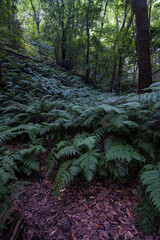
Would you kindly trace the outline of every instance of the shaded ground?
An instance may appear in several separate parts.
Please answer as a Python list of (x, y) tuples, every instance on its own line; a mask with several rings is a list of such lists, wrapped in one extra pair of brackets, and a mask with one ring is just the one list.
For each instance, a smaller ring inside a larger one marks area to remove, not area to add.
[(135, 227), (133, 223), (134, 219), (134, 208), (139, 198), (132, 193), (132, 190), (136, 185), (131, 187), (125, 184), (126, 185), (119, 184), (110, 179), (108, 179), (101, 181), (92, 181), (91, 183), (85, 182), (78, 183), (78, 179), (72, 184), (68, 188), (62, 189), (61, 193), (58, 198), (53, 198), (53, 191), (54, 187), (51, 180), (44, 178), (41, 183), (35, 182), (26, 188), (21, 194), (19, 200), (14, 200), (13, 204), (13, 208), (19, 212), (19, 215), (24, 217), (23, 233), (21, 235), (18, 240), (24, 239), (25, 240), (55, 240), (53, 239), (62, 240), (125, 240), (134, 239), (159, 240), (158, 234), (153, 234), (149, 236), (144, 235), (139, 229)]

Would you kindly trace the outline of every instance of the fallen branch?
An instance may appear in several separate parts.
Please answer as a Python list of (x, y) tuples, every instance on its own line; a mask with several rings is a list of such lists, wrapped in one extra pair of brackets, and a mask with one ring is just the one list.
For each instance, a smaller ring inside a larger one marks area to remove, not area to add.
[(18, 237), (20, 231), (23, 225), (24, 221), (24, 216), (22, 216), (19, 220), (15, 227), (13, 234), (10, 240), (16, 240)]
[(158, 69), (158, 70), (152, 73), (152, 75), (160, 71), (160, 69)]
[(43, 60), (39, 60), (25, 55), (11, 51), (11, 50), (0, 48), (1, 51), (4, 51), (9, 53), (10, 54), (17, 55), (15, 56), (19, 57), (32, 60), (33, 61), (40, 63), (45, 63), (45, 64), (55, 68), (64, 72), (71, 74), (75, 76), (81, 77), (85, 82), (86, 78), (86, 77), (82, 75), (76, 73), (65, 69), (55, 64), (46, 62)]

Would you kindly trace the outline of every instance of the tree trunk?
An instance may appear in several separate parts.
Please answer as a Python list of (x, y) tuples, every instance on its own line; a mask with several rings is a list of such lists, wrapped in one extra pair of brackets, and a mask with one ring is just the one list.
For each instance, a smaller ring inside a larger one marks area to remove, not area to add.
[(8, 29), (10, 32), (11, 28), (11, 21), (10, 8), (10, 2), (11, 1), (7, 0), (7, 4), (8, 16)]
[(147, 4), (146, 0), (131, 0), (132, 2), (132, 8), (134, 9), (136, 18), (136, 36), (137, 46), (138, 62), (139, 68), (138, 85), (138, 89), (139, 93), (142, 93), (144, 89), (149, 87), (152, 83), (152, 75), (150, 57), (150, 52), (149, 33), (149, 22)]
[[(108, 1), (110, 0), (106, 0), (105, 7), (102, 20), (101, 22), (101, 26), (98, 40), (100, 42), (101, 37), (104, 23), (105, 15), (106, 17), (106, 12), (108, 4)], [(97, 76), (98, 65), (99, 51), (99, 47), (98, 45), (96, 50), (95, 65), (95, 80)]]
[(15, 17), (16, 19), (15, 12), (15, 8), (14, 10), (15, 5), (15, 1), (13, 0), (12, 1), (12, 31), (14, 29)]
[(124, 60), (122, 56), (123, 52), (122, 54), (122, 51), (119, 51), (119, 57), (118, 70), (117, 85), (117, 87), (116, 92), (119, 93), (120, 91), (121, 85), (121, 81), (123, 66), (123, 60)]
[(40, 14), (40, 2), (39, 4), (39, 8), (36, 12), (36, 10), (33, 4), (32, 0), (30, 0), (30, 1), (34, 15), (34, 17), (36, 24), (38, 36), (38, 44), (39, 44), (38, 48), (39, 50), (38, 51), (41, 56), (42, 52), (40, 44), (40, 21), (41, 23)]
[(2, 12), (2, 0), (0, 0), (0, 23), (1, 25), (1, 20), (2, 16), (1, 18)]
[(66, 33), (64, 25), (64, 2), (63, 0), (61, 1), (62, 11), (62, 19), (61, 23), (62, 31), (62, 47), (61, 45), (62, 49), (61, 48), (62, 52), (62, 54), (61, 52), (62, 56), (62, 62), (61, 67), (65, 68), (66, 64), (65, 65), (66, 61)]
[[(113, 90), (113, 87), (115, 80), (117, 69), (117, 59), (115, 56), (114, 60), (113, 71), (112, 78), (110, 84), (110, 91), (112, 94)], [(114, 49), (115, 51), (115, 47), (114, 45)]]
[(158, 77), (158, 81), (160, 81), (160, 49), (158, 52), (158, 56), (159, 66)]
[(86, 21), (86, 25), (87, 41), (87, 46), (86, 61), (86, 83), (89, 83), (90, 70), (89, 63), (90, 47), (90, 35), (89, 31), (90, 33), (89, 22), (89, 13), (91, 0), (88, 0), (87, 7)]
[(62, 67), (65, 68), (66, 66), (66, 33), (64, 29), (63, 28), (62, 35)]
[(2, 68), (1, 59), (0, 61), (0, 84), (1, 86), (2, 78)]
[(30, 0), (33, 11), (36, 24), (37, 28), (38, 37), (39, 39), (39, 25), (40, 23), (38, 13), (37, 14), (34, 6), (32, 0)]

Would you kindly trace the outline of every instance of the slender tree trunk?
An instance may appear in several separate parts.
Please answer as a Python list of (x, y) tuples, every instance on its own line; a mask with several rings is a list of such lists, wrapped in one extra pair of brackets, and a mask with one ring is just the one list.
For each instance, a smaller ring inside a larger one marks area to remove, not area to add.
[(35, 20), (36, 23), (38, 36), (39, 36), (39, 26), (40, 22), (38, 16), (38, 14), (37, 14), (34, 6), (32, 0), (30, 0), (33, 11)]
[(1, 59), (0, 61), (0, 84), (1, 86), (2, 78), (2, 68)]
[(160, 49), (158, 52), (158, 58), (159, 66), (158, 77), (158, 81), (160, 81)]
[[(101, 37), (104, 23), (105, 15), (106, 17), (106, 12), (108, 4), (108, 1), (110, 0), (106, 0), (105, 7), (102, 20), (101, 22), (101, 26), (100, 30), (99, 37), (98, 41), (100, 42)], [(97, 76), (98, 61), (99, 55), (99, 50), (98, 45), (96, 50), (95, 65), (95, 74), (94, 72), (95, 76), (95, 80)]]
[[(121, 81), (123, 66), (124, 57), (122, 56), (123, 52), (124, 39), (123, 41), (122, 39), (121, 48), (118, 49), (119, 55), (118, 66), (118, 70), (117, 83), (116, 92), (119, 93), (121, 85)], [(125, 1), (124, 16), (124, 17), (122, 25), (120, 29), (120, 33), (121, 33), (125, 26), (125, 24), (127, 16), (127, 8), (128, 4), (127, 0)], [(127, 27), (129, 28), (128, 25)]]
[(15, 12), (14, 5), (15, 7), (15, 2), (16, 1), (12, 0), (12, 31), (14, 29), (15, 17)]
[(11, 21), (10, 8), (10, 2), (11, 1), (7, 0), (7, 4), (8, 16), (8, 29), (10, 32), (11, 28)]
[(61, 52), (62, 56), (62, 63), (61, 65), (64, 69), (66, 65), (66, 31), (64, 25), (64, 0), (61, 1), (62, 11), (62, 18), (61, 22), (62, 32), (62, 54)]
[(66, 66), (66, 32), (63, 28), (62, 35), (62, 67), (65, 68)]
[(153, 0), (150, 0), (149, 3), (149, 9), (148, 13), (149, 17), (148, 15), (149, 19), (149, 26), (150, 24), (151, 16), (152, 10)]
[(0, 0), (0, 22), (1, 24), (1, 20), (2, 16), (1, 18), (2, 12), (2, 0)]
[[(39, 14), (40, 16), (40, 10), (39, 8), (37, 12), (33, 4), (32, 0), (30, 0), (31, 5), (33, 10), (35, 22), (36, 22), (38, 37), (38, 43), (40, 44), (40, 22), (41, 22), (40, 18)], [(40, 49), (38, 51), (41, 56), (42, 52), (40, 45), (39, 45), (38, 49)], [(40, 8), (40, 4), (39, 2), (39, 6)]]
[(147, 5), (147, 1), (145, 0), (132, 0), (132, 8), (134, 9), (136, 18), (136, 33), (137, 47), (138, 61), (139, 67), (138, 86), (139, 93), (142, 93), (144, 89), (149, 87), (152, 83), (152, 73), (151, 69), (150, 52), (149, 32), (149, 22)]
[[(110, 84), (110, 91), (112, 94), (113, 90), (113, 87), (115, 80), (117, 69), (117, 59), (115, 56), (114, 61), (113, 69), (112, 78)], [(115, 50), (116, 44), (115, 46), (114, 44), (114, 52)]]
[(121, 81), (123, 66), (123, 60), (124, 60), (122, 56), (122, 52), (121, 50), (119, 54), (121, 55), (119, 57), (118, 70), (117, 85), (117, 87), (116, 92), (119, 93), (120, 91), (121, 85)]
[(87, 46), (86, 61), (86, 83), (89, 83), (90, 69), (89, 65), (90, 51), (90, 33), (89, 20), (89, 16), (90, 6), (91, 0), (88, 0), (87, 4), (87, 8), (86, 21), (86, 25), (87, 41)]

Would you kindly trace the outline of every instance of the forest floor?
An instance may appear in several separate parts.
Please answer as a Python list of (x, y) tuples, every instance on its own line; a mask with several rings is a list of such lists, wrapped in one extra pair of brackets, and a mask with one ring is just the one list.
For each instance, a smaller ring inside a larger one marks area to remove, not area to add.
[[(0, 147), (5, 147), (4, 156), (8, 153), (7, 157), (14, 157), (14, 151), (7, 152), (10, 150), (23, 150), (28, 151), (37, 147), (37, 153), (33, 156), (40, 164), (40, 172), (36, 173), (34, 167), (23, 164), (23, 161), (12, 159), (16, 166), (31, 170), (32, 175), (27, 178), (22, 170), (18, 172), (17, 176), (18, 180), (22, 181), (26, 180), (32, 183), (24, 187), (18, 198), (12, 200), (11, 218), (7, 222), (8, 229), (0, 233), (0, 240), (127, 240), (131, 239), (138, 240), (160, 240), (160, 229), (150, 235), (145, 235), (135, 223), (136, 217), (135, 206), (141, 199), (140, 195), (135, 195), (133, 190), (140, 186), (138, 173), (136, 174), (132, 168), (132, 174), (129, 174), (123, 183), (109, 178), (94, 178), (90, 183), (78, 176), (67, 187), (62, 188), (58, 197), (53, 197), (53, 193), (55, 188), (55, 176), (59, 167), (55, 165), (49, 176), (46, 176), (44, 163), (47, 156), (55, 145), (58, 144), (57, 137), (60, 133), (60, 144), (63, 140), (67, 141), (79, 134), (83, 135), (83, 129), (85, 125), (86, 137), (93, 136), (90, 132), (92, 128), (95, 132), (94, 122), (99, 126), (103, 127), (102, 120), (106, 113), (112, 113), (112, 117), (119, 113), (121, 118), (117, 118), (115, 122), (115, 133), (123, 129), (129, 132), (128, 140), (132, 132), (127, 124), (131, 124), (133, 121), (125, 121), (131, 118), (124, 118), (124, 113), (120, 114), (121, 109), (113, 107), (119, 102), (119, 96), (109, 98), (107, 94), (87, 86), (78, 79), (68, 75), (68, 76), (37, 64), (18, 62), (13, 58), (10, 65), (4, 62), (5, 74), (11, 80), (7, 92), (2, 92), (1, 99), (3, 106), (1, 110), (1, 124), (4, 129), (1, 142), (3, 146)], [(41, 142), (36, 135), (51, 138), (50, 145), (47, 141), (45, 148), (46, 152), (39, 153), (38, 148), (42, 149)], [(30, 133), (36, 131), (39, 126), (37, 134), (33, 134), (40, 143), (36, 146), (34, 142), (34, 138)], [(7, 180), (7, 184), (11, 184), (16, 178), (11, 177)], [(27, 153), (32, 157), (34, 151)], [(56, 130), (58, 126), (60, 129), (56, 134)], [(76, 133), (70, 134), (70, 133), (76, 129)], [(48, 72), (50, 72), (50, 80), (48, 77)], [(129, 105), (127, 114), (131, 109)], [(50, 126), (49, 131), (45, 127)], [(9, 137), (6, 129), (9, 129)], [(40, 133), (42, 129), (45, 133)], [(28, 161), (28, 156), (24, 155)], [(67, 129), (66, 136), (64, 133)], [(69, 134), (69, 138), (65, 137)]]
[(133, 239), (137, 240), (141, 239), (150, 240), (159, 240), (160, 238), (158, 232), (147, 236), (134, 224), (135, 218), (135, 207), (141, 198), (133, 193), (133, 189), (136, 188), (139, 183), (134, 181), (134, 178), (130, 178), (124, 183), (119, 183), (111, 179), (97, 179), (89, 183), (83, 180), (77, 179), (67, 187), (63, 189), (58, 197), (54, 198), (53, 197), (54, 184), (53, 179), (54, 170), (49, 177), (46, 177), (43, 167), (41, 169), (41, 178), (34, 176), (31, 180), (32, 183), (24, 188), (20, 195), (19, 199), (13, 199), (13, 203), (12, 207), (14, 228), (12, 225), (3, 235), (3, 240), (11, 240), (16, 231), (19, 231), (17, 240), (89, 240), (126, 240)]

